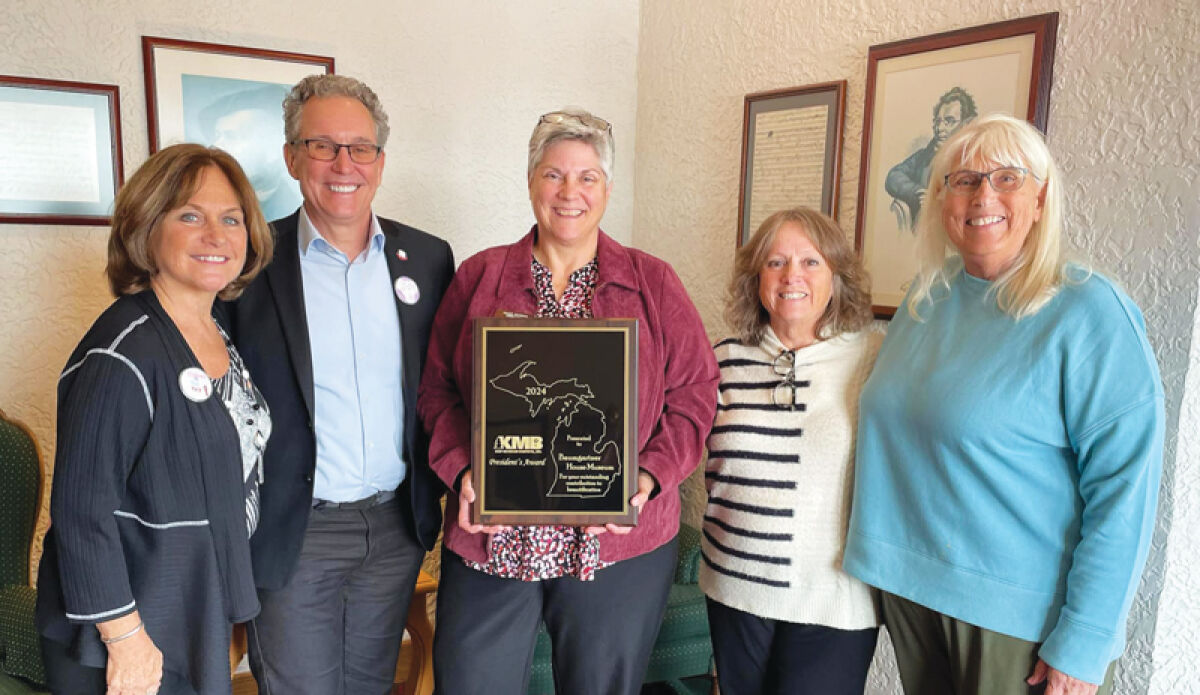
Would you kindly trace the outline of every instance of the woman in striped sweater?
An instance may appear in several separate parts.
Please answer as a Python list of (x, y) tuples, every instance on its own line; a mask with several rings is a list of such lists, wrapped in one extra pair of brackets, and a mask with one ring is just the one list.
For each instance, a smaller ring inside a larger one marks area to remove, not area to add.
[(736, 334), (715, 346), (721, 370), (720, 395), (705, 474), (709, 497), (705, 516), (700, 583), (706, 595), (722, 695), (770, 693), (862, 694), (880, 620), (871, 589), (842, 571), (842, 554), (849, 515), (858, 397), (883, 337), (871, 329), (869, 280), (845, 235), (828, 216), (800, 207), (771, 215), (737, 254), (725, 317)]

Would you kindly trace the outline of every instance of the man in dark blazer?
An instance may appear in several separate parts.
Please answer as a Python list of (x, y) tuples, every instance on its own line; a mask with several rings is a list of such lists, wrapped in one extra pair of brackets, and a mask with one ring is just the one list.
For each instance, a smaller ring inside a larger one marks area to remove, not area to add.
[(294, 695), (335, 693), (381, 695), (390, 691), (407, 609), (425, 551), (433, 548), (439, 527), (442, 486), (427, 465), (428, 440), (416, 416), (416, 396), (433, 316), (455, 269), (448, 243), (409, 226), (374, 216), (371, 207), (385, 161), (387, 119), (374, 92), (356, 79), (316, 74), (299, 82), (284, 101), (285, 160), (305, 199), (302, 208), (273, 224), (277, 245), (272, 263), (227, 310), (232, 337), (270, 409), (275, 430), (266, 450), (258, 529), (252, 538), (252, 556), (263, 612), (249, 627), (251, 665), (261, 693)]

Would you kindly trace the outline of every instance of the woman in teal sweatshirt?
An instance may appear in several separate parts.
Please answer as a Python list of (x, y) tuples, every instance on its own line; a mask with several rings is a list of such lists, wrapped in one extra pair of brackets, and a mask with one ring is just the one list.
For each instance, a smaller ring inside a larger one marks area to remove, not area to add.
[(929, 206), (917, 224), (922, 266), (895, 318), (861, 398), (854, 499), (845, 560), (849, 573), (884, 591), (883, 607), (907, 693), (1024, 693), (1045, 681), (1047, 695), (1110, 692), (1113, 662), (1123, 651), (1126, 617), (1144, 565), (1154, 523), (1163, 447), (1163, 391), (1140, 311), (1110, 280), (1064, 260), (1060, 247), (1062, 181), (1041, 135), (1027, 123), (1003, 115), (976, 119), (947, 141), (933, 162)]

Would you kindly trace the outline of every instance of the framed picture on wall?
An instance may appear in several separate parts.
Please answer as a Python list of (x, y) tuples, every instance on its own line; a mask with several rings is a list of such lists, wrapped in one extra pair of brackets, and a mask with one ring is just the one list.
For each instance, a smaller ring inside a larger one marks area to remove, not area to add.
[(1051, 13), (874, 46), (869, 49), (861, 164), (856, 225), (856, 244), (872, 277), (874, 307), (877, 317), (891, 316), (903, 298), (916, 271), (914, 228), (923, 210), (931, 160), (940, 143), (977, 115), (1001, 112), (1026, 120), (1046, 131), (1058, 14)]
[(745, 96), (737, 247), (746, 242), (765, 218), (779, 210), (800, 206), (817, 209), (832, 217), (837, 217), (846, 86), (845, 80), (749, 94)]
[(0, 223), (100, 225), (110, 224), (113, 202), (123, 176), (120, 132), (119, 91), (118, 86), (0, 75)]
[(290, 214), (301, 204), (299, 187), (286, 170), (282, 152), (284, 141), (282, 101), (292, 86), (306, 75), (334, 73), (334, 58), (308, 54), (143, 36), (142, 42), (151, 153), (174, 143), (191, 142), (224, 148), (239, 161), (255, 189), (267, 221)]

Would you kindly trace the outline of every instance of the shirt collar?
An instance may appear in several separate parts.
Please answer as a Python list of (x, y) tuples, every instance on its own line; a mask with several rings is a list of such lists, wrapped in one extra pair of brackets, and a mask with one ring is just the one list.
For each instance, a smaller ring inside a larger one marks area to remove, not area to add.
[[(318, 249), (333, 252), (341, 253), (323, 237), (309, 218), (303, 205), (299, 208), (298, 229), (298, 235), (299, 249), (301, 257), (306, 257), (313, 243), (319, 240)], [(382, 252), (385, 239), (383, 231), (377, 217), (372, 212), (370, 220), (371, 229), (369, 242), (366, 251), (369, 256), (374, 253)]]
[[(639, 287), (637, 272), (634, 267), (633, 252), (617, 242), (601, 230), (598, 233), (597, 251), (594, 259), (597, 264), (598, 277), (597, 286), (611, 283), (620, 285), (636, 291)], [(531, 256), (537, 229), (536, 223), (524, 237), (508, 247), (500, 280), (497, 285), (497, 296), (504, 296), (508, 293), (527, 288), (533, 291), (534, 287), (529, 260)]]

